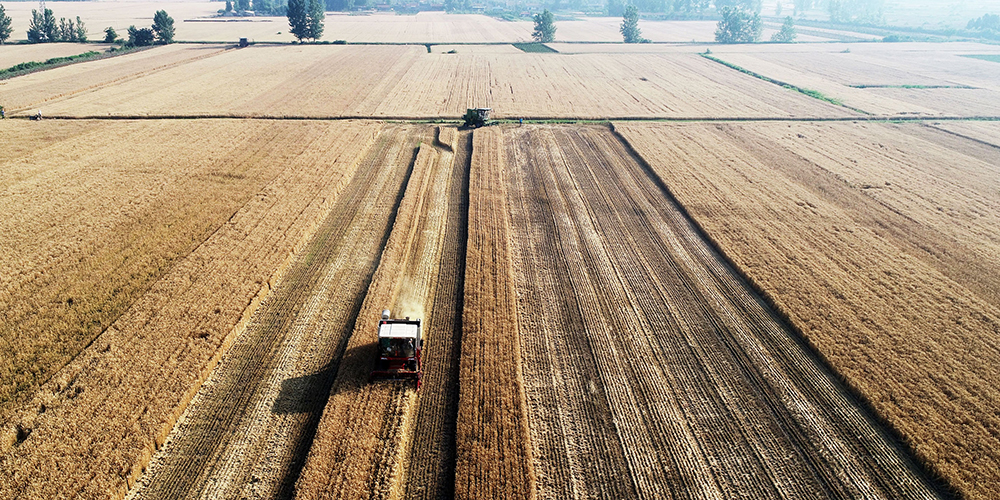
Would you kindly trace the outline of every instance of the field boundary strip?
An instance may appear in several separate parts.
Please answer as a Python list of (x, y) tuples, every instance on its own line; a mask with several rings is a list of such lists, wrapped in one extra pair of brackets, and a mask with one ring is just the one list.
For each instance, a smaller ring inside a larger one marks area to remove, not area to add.
[(998, 149), (1000, 149), (1000, 143), (992, 143), (985, 140), (973, 137), (969, 135), (965, 134), (937, 126), (933, 123), (925, 123), (924, 125), (938, 131), (986, 146)]
[(834, 375), (846, 397), (875, 422), (885, 432), (891, 443), (909, 455), (918, 471), (942, 498), (961, 498), (954, 485), (919, 457), (913, 443), (883, 415), (877, 411), (873, 402), (836, 369), (831, 360), (812, 343), (791, 319), (786, 311), (777, 304), (774, 297), (756, 281), (750, 278), (746, 273), (724, 250), (722, 246), (687, 209), (661, 177), (625, 136), (613, 124), (609, 125), (613, 134), (640, 165), (649, 177), (678, 209), (681, 215), (688, 220), (701, 238), (720, 256), (723, 261), (746, 286), (760, 297), (775, 316), (793, 335), (792, 339), (814, 358), (823, 369)]
[(713, 56), (707, 53), (701, 53), (702, 57), (766, 82), (774, 84), (800, 93), (807, 96), (838, 106), (866, 115), (871, 115), (872, 113), (844, 104), (841, 100), (833, 97), (827, 96), (818, 91), (809, 89), (771, 78), (767, 76), (742, 67)]

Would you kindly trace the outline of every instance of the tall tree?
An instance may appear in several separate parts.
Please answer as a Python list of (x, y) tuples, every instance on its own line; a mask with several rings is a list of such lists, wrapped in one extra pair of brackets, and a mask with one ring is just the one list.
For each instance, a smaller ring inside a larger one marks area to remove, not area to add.
[(118, 38), (117, 32), (113, 29), (115, 28), (108, 26), (104, 31), (106, 35), (103, 41), (106, 43), (114, 43)]
[(638, 25), (639, 14), (638, 13), (638, 8), (634, 5), (627, 5), (623, 15), (623, 21), (620, 28), (625, 43), (639, 43), (644, 41), (641, 35), (641, 31)]
[(781, 29), (772, 35), (770, 41), (774, 42), (787, 43), (793, 42), (797, 35), (794, 25), (794, 20), (790, 15), (785, 18)]
[(2, 4), (0, 4), (0, 45), (6, 42), (9, 38), (13, 30), (11, 26), (13, 20), (8, 16), (6, 15), (5, 10)]
[(718, 24), (715, 33), (715, 40), (721, 43), (752, 43), (759, 40), (763, 30), (763, 25), (759, 13), (747, 11), (739, 8), (723, 7), (720, 13), (722, 17)]
[(75, 41), (75, 32), (76, 34), (75, 26), (72, 20), (67, 21), (65, 18), (60, 18), (58, 32), (58, 39), (53, 41), (71, 42)]
[(828, 13), (831, 21), (836, 22), (852, 24), (883, 24), (884, 20), (884, 0), (829, 0), (827, 4)]
[(309, 37), (309, 26), (306, 9), (306, 0), (288, 0), (287, 15), (290, 27), (290, 33), (294, 35), (299, 41)]
[(623, 15), (625, 6), (623, 0), (607, 0), (606, 5), (606, 14), (611, 17), (615, 17)]
[(274, 6), (271, 0), (253, 0), (252, 5), (253, 10), (259, 15), (270, 15), (274, 9)]
[(307, 17), (309, 32), (309, 37), (315, 41), (321, 38), (324, 30), (325, 8), (325, 0), (308, 0)]
[(545, 43), (554, 41), (554, 36), (557, 28), (554, 25), (554, 15), (547, 9), (541, 13), (534, 16), (534, 32), (532, 33), (532, 37), (535, 41)]
[(793, 15), (799, 16), (804, 14), (808, 9), (812, 8), (813, 3), (812, 0), (793, 0)]
[(27, 31), (27, 38), (30, 43), (43, 43), (51, 41), (48, 37), (48, 31), (46, 30), (44, 13), (41, 13), (34, 9), (32, 11), (32, 17), (29, 23), (29, 28)]
[(471, 4), (471, 0), (444, 0), (444, 7), (445, 11), (450, 12), (462, 12), (471, 10), (472, 6)]
[(158, 10), (154, 15), (153, 24), (151, 28), (156, 35), (156, 38), (159, 43), (172, 43), (175, 31), (174, 24), (174, 20), (169, 16), (165, 10)]
[(55, 42), (59, 40), (59, 28), (55, 17), (51, 9), (44, 9), (42, 29), (46, 37), (46, 41), (51, 42)]
[(76, 40), (79, 42), (87, 42), (87, 33), (86, 28), (84, 24), (78, 15), (76, 18)]
[(714, 3), (721, 16), (722, 9), (728, 8), (739, 9), (753, 13), (759, 13), (762, 8), (762, 0), (714, 0)]

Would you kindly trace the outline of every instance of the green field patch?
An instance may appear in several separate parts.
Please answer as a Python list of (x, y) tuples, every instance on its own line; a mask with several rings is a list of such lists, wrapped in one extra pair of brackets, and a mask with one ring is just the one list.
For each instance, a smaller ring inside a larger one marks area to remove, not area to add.
[(558, 51), (550, 47), (543, 43), (537, 42), (531, 42), (529, 43), (513, 43), (512, 45), (520, 50), (524, 52), (531, 53), (557, 53)]
[(962, 57), (965, 57), (1000, 63), (1000, 54), (971, 54), (967, 55), (962, 55)]

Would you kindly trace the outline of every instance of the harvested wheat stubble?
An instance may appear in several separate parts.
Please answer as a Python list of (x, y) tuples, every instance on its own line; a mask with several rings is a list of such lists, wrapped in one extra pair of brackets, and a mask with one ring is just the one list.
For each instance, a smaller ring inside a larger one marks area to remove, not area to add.
[[(990, 147), (971, 142), (940, 148), (950, 143), (920, 126), (871, 128), (865, 132), (801, 124), (783, 130), (775, 125), (627, 125), (615, 126), (632, 143), (708, 235), (779, 309), (841, 376), (891, 424), (925, 464), (968, 498), (1000, 498), (995, 486), (1000, 482), (1000, 427), (997, 365), (1000, 361), (1000, 310), (983, 291), (995, 286), (996, 277), (984, 277), (984, 284), (973, 283), (978, 266), (995, 265), (997, 252), (980, 256), (974, 247), (994, 238), (986, 207), (994, 203), (995, 163), (982, 162)], [(852, 133), (865, 133), (866, 140), (851, 139)], [(840, 141), (835, 155), (825, 151)], [(973, 272), (954, 268), (964, 262)]]
[(179, 495), (224, 498), (289, 496), (323, 407), (350, 330), (379, 257), (391, 219), (391, 210), (403, 183), (415, 140), (404, 127), (383, 126), (377, 137), (368, 137), (372, 145), (364, 157), (358, 159), (357, 172), (336, 198), (320, 228), (281, 281), (199, 391), (131, 497), (154, 498)]
[[(157, 145), (170, 149), (153, 160), (145, 159), (138, 139), (118, 146), (105, 142), (108, 137), (128, 136), (124, 130), (90, 139), (132, 163), (122, 166), (127, 172), (156, 172), (167, 158), (197, 170), (184, 173), (220, 187), (170, 195), (167, 199), (182, 199), (194, 214), (209, 213), (218, 218), (217, 225), (187, 256), (171, 265), (110, 327), (39, 389), (34, 398), (4, 419), (31, 433), (0, 456), (0, 497), (47, 498), (118, 496), (138, 477), (156, 446), (160, 444), (223, 347), (243, 327), (245, 319), (281, 274), (283, 265), (322, 220), (374, 130), (372, 125), (299, 123), (245, 123), (233, 130), (231, 122), (168, 122), (108, 124), (108, 130), (131, 129), (145, 137), (149, 155), (159, 152)], [(115, 161), (103, 157), (90, 168), (114, 180)], [(233, 179), (250, 179), (251, 186), (234, 191)], [(163, 224), (186, 224), (184, 217)], [(167, 188), (170, 183), (159, 181), (155, 185)]]
[(507, 176), (511, 203), (515, 287), (534, 460), (540, 497), (553, 498), (732, 498), (736, 496), (786, 498), (936, 498), (936, 494), (912, 462), (846, 392), (698, 232), (645, 169), (606, 127), (524, 127), (504, 129), (504, 150), (511, 169)]
[[(1000, 83), (1000, 65), (974, 60), (933, 48), (903, 52), (895, 50), (865, 51), (845, 53), (832, 50), (828, 52), (793, 52), (727, 53), (718, 55), (721, 59), (774, 79), (821, 92), (830, 97), (839, 99), (847, 105), (875, 114), (901, 114), (991, 116), (1000, 115)], [(870, 88), (854, 88), (865, 85)]]
[[(49, 101), (43, 113), (53, 116), (166, 116), (381, 117), (457, 118), (471, 105), (496, 108), (496, 117), (551, 117), (598, 118), (623, 116), (646, 117), (850, 117), (858, 114), (746, 75), (694, 54), (584, 54), (563, 56), (547, 54), (429, 54), (420, 46), (256, 46), (190, 62), (110, 87)], [(371, 60), (382, 61), (373, 69)]]
[[(1000, 202), (995, 195), (1000, 189), (1000, 181), (996, 174), (1000, 159), (1000, 149), (970, 141), (920, 125), (846, 124), (761, 124), (743, 129), (740, 135), (748, 137), (746, 144), (774, 144), (807, 160), (854, 191), (873, 203), (858, 204), (857, 211), (870, 205), (887, 207), (889, 212), (904, 214), (908, 226), (894, 231), (900, 234), (897, 239), (909, 240), (910, 246), (906, 251), (923, 259), (948, 277), (975, 292), (994, 305), (1000, 307)], [(891, 213), (880, 213), (868, 222), (886, 230), (891, 227)]]
[(380, 311), (388, 307), (396, 317), (422, 318), (423, 337), (433, 346), (438, 337), (452, 336), (452, 331), (441, 330), (428, 315), (439, 282), (448, 286), (455, 282), (455, 276), (440, 273), (441, 251), (448, 237), (444, 230), (448, 227), (453, 155), (423, 142), (420, 146), (379, 265), (365, 298), (334, 383), (305, 466), (296, 487), (296, 498), (401, 498), (406, 488), (403, 480), (412, 437), (417, 395), (411, 382), (369, 382), (368, 377), (376, 357), (377, 329)]
[[(278, 164), (286, 155), (266, 148), (299, 127), (281, 127), (270, 131), (263, 124), (250, 124), (243, 130), (222, 134), (230, 125), (214, 121), (189, 126), (175, 121), (146, 124), (93, 122), (28, 124), (5, 121), (0, 156), (4, 157), (0, 183), (0, 209), (5, 215), (0, 225), (5, 236), (0, 244), (0, 331), (9, 348), (0, 353), (0, 409), (9, 410), (14, 402), (24, 402), (37, 386), (71, 359), (119, 316), (176, 262), (191, 252), (281, 171)], [(265, 154), (265, 162), (252, 159)]]
[(507, 196), (506, 165), (500, 128), (485, 128), (474, 132), (469, 187), (469, 221), (463, 311), (459, 382), (460, 390), (456, 440), (455, 496), (459, 498), (535, 498), (535, 479), (525, 406), (516, 301), (512, 282), (511, 227)]
[(938, 122), (931, 125), (935, 128), (943, 130), (960, 136), (991, 145), (1000, 149), (1000, 121), (984, 122), (977, 121), (961, 122)]
[[(97, 92), (106, 87), (117, 87), (129, 81), (196, 60), (219, 54), (225, 50), (225, 46), (215, 45), (167, 45), (107, 59), (85, 62), (35, 73), (4, 81), (2, 85), (3, 91), (3, 103), (10, 117), (20, 112), (32, 115), (39, 107), (47, 112), (50, 101), (61, 99), (76, 95)], [(96, 115), (104, 115), (120, 101), (112, 97), (95, 104), (99, 107), (103, 107), (106, 111), (98, 111)]]

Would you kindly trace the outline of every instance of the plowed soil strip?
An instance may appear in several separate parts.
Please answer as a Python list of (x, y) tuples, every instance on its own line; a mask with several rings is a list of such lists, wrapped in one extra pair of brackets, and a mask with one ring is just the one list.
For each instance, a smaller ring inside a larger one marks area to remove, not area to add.
[(239, 337), (196, 396), (130, 497), (137, 498), (208, 498), (287, 497), (309, 446), (345, 345), (384, 244), (414, 150), (404, 127), (387, 127), (382, 134), (310, 244), (251, 321), (244, 335)]
[(539, 497), (548, 498), (614, 497), (733, 498), (741, 496), (779, 498), (934, 498), (938, 494), (910, 459), (815, 358), (697, 231), (651, 175), (607, 128), (595, 127), (533, 127), (504, 128), (512, 220), (512, 251), (530, 428)]

